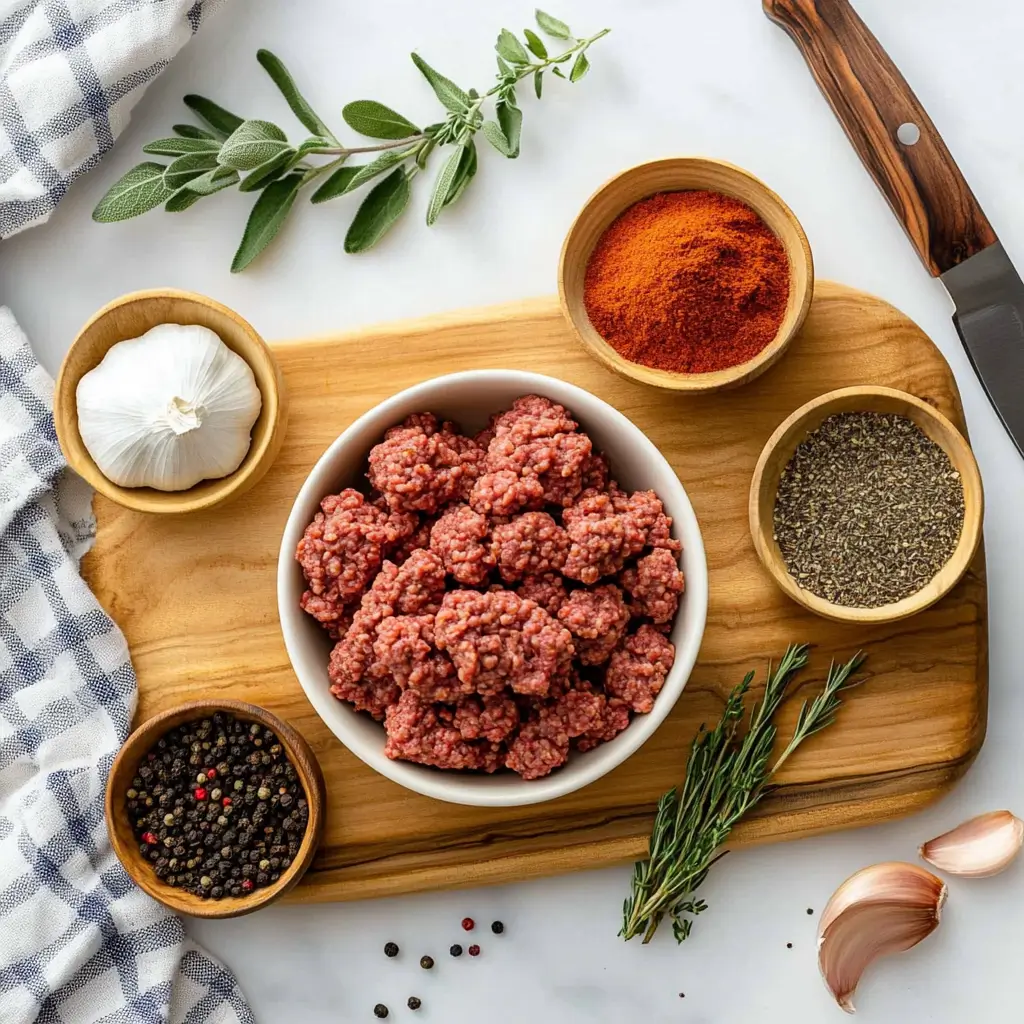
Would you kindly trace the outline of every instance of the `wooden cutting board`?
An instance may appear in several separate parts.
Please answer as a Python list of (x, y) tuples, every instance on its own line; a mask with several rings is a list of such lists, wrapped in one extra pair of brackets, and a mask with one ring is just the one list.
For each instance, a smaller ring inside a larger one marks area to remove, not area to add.
[[(832, 657), (845, 659), (861, 647), (869, 652), (870, 679), (851, 694), (836, 726), (808, 742), (785, 768), (781, 787), (736, 833), (737, 843), (773, 841), (872, 823), (917, 810), (944, 793), (966, 770), (984, 742), (987, 703), (986, 600), (983, 553), (962, 583), (939, 605), (905, 622), (866, 630), (826, 621), (803, 610), (780, 593), (757, 562), (747, 528), (747, 490), (758, 453), (775, 427), (796, 407), (831, 388), (869, 382), (905, 389), (929, 401), (963, 427), (962, 407), (950, 369), (930, 340), (909, 319), (879, 300), (836, 284), (819, 283), (807, 325), (783, 361), (756, 382), (724, 395), (686, 398), (633, 384), (606, 371), (574, 344), (552, 297), (275, 345), (291, 396), (291, 417), (282, 453), (264, 483), (233, 505), (180, 518), (135, 514), (97, 496), (98, 539), (84, 569), (99, 598), (127, 635), (141, 687), (137, 721), (194, 697), (232, 697), (264, 705), (296, 726), (308, 738), (323, 766), (329, 799), (324, 845), (292, 901), (337, 900), (513, 880), (628, 861), (643, 853), (657, 797), (681, 778), (689, 742), (700, 724), (717, 720), (727, 693), (740, 678), (794, 641), (815, 643), (811, 670), (784, 710), (783, 733), (791, 727), (801, 699), (815, 693)], [(521, 808), (485, 809), (442, 804), (406, 791), (360, 763), (320, 723), (290, 669), (275, 613), (275, 569), (280, 536), (294, 495), (319, 455), (353, 419), (399, 389), (435, 375), (475, 367), (523, 368), (562, 377), (603, 397), (641, 426), (671, 461), (688, 491), (704, 533), (710, 572), (710, 608), (702, 652), (685, 692), (667, 722), (632, 759), (595, 784), (556, 802)]]

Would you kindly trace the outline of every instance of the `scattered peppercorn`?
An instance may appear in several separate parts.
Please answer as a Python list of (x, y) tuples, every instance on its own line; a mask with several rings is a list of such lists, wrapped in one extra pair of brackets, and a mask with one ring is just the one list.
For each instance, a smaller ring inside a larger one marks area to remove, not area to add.
[(499, 935), (504, 932), (504, 924), (500, 921), (494, 921), (491, 925), (491, 930), (493, 934)]
[(377, 1003), (374, 1008), (374, 1013), (377, 1018), (382, 1019), (387, 1018), (389, 1014), (388, 1008), (383, 1004)]
[(385, 955), (390, 958), (398, 957), (399, 952), (399, 946), (393, 942), (387, 942), (384, 948)]
[(422, 1005), (421, 1001), (418, 997), (410, 996), (407, 1002), (407, 1006), (412, 1010), (418, 1010)]
[(475, 921), (471, 918), (467, 917), (462, 920), (461, 924), (462, 928), (466, 931), (472, 931), (475, 926)]
[(424, 955), (419, 962), (422, 969), (429, 970), (434, 967), (434, 959), (428, 955)]
[(469, 955), (475, 957), (480, 955), (481, 950), (479, 945), (474, 945), (469, 946), (468, 951)]
[(793, 943), (791, 942), (786, 943), (787, 949), (792, 949), (793, 947)]
[(461, 945), (457, 944), (453, 944), (450, 948), (449, 952), (452, 957), (459, 957), (463, 954), (463, 949)]
[(809, 916), (814, 914), (814, 910), (812, 908), (808, 908), (806, 912)]
[(260, 725), (242, 722), (224, 711), (185, 723), (164, 734), (155, 745), (161, 756), (147, 756), (125, 792), (126, 808), (142, 855), (153, 864), (154, 873), (167, 883), (204, 898), (240, 897), (278, 880), (297, 855), (309, 820), (308, 803), (298, 775), (272, 731)]

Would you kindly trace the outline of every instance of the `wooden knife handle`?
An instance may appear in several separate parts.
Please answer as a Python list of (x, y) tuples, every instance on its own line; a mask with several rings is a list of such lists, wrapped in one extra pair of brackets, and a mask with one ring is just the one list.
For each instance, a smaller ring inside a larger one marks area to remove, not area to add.
[[(786, 30), (800, 48), (814, 76), (862, 160), (906, 230), (925, 265), (936, 277), (997, 241), (995, 233), (927, 113), (893, 62), (846, 0), (762, 0), (766, 14)], [(900, 141), (901, 126), (915, 126), (921, 135), (915, 145)]]

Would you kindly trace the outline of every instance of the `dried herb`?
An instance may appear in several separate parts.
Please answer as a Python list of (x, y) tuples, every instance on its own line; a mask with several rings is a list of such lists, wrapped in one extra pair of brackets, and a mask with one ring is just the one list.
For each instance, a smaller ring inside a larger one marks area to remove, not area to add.
[(851, 677), (865, 660), (860, 652), (844, 665), (832, 664), (822, 692), (810, 702), (803, 702), (792, 738), (773, 764), (770, 759), (778, 730), (774, 721), (792, 679), (807, 664), (808, 645), (791, 646), (775, 669), (769, 663), (765, 693), (753, 709), (747, 731), (741, 734), (745, 697), (755, 676), (751, 671), (731, 693), (717, 727), (708, 732), (703, 725), (692, 743), (684, 781), (660, 799), (649, 845), (649, 859), (635, 864), (630, 895), (625, 902), (623, 926), (619, 934), (627, 940), (642, 934), (644, 943), (649, 942), (666, 916), (670, 919), (676, 940), (682, 942), (689, 936), (694, 918), (708, 908), (706, 903), (695, 896), (714, 863), (724, 855), (723, 847), (735, 825), (770, 791), (769, 782), (804, 740), (832, 724), (841, 703), (840, 693), (851, 686)]
[(916, 593), (930, 581), (952, 556), (960, 539), (964, 518), (963, 485), (947, 454), (912, 421), (904, 416), (867, 412), (837, 414), (828, 418), (799, 445), (781, 477), (774, 509), (774, 534), (789, 572), (801, 587), (835, 604), (854, 607), (876, 607), (893, 603)]
[[(507, 159), (519, 156), (522, 118), (516, 87), (529, 77), (539, 100), (546, 72), (575, 84), (590, 68), (587, 49), (610, 30), (577, 39), (565, 23), (539, 10), (535, 14), (539, 29), (565, 45), (552, 55), (536, 32), (524, 30), (525, 43), (503, 28), (497, 40), (497, 82), (485, 93), (460, 88), (414, 53), (412, 59), (445, 110), (440, 121), (422, 128), (380, 102), (365, 99), (346, 104), (341, 114), (352, 131), (381, 141), (373, 145), (344, 146), (303, 96), (283, 62), (268, 50), (258, 50), (257, 58), (282, 93), (294, 115), (311, 135), (299, 143), (290, 142), (285, 132), (271, 121), (241, 118), (202, 96), (188, 95), (183, 101), (206, 125), (173, 125), (174, 135), (143, 146), (145, 153), (173, 158), (169, 164), (148, 161), (133, 168), (114, 184), (92, 213), (97, 222), (114, 222), (134, 217), (163, 204), (167, 212), (182, 212), (204, 197), (234, 185), (242, 192), (259, 191), (231, 268), (233, 273), (245, 269), (275, 238), (301, 190), (315, 182), (319, 184), (310, 201), (317, 204), (345, 195), (380, 177), (358, 209), (344, 240), (345, 252), (362, 252), (376, 244), (401, 216), (411, 200), (411, 181), (425, 168), (435, 149), (447, 149), (428, 202), (426, 219), (429, 226), (462, 195), (477, 173), (478, 159), (475, 137), (479, 133)], [(356, 154), (375, 154), (367, 163), (348, 167), (347, 160)], [(493, 119), (485, 119), (484, 106), (493, 101)]]

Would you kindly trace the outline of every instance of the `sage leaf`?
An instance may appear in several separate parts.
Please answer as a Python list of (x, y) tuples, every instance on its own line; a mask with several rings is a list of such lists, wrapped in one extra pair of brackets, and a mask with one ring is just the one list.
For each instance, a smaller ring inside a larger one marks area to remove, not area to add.
[(529, 54), (517, 37), (507, 29), (502, 29), (498, 37), (495, 47), (499, 56), (515, 66), (529, 63)]
[(417, 53), (412, 53), (411, 57), (414, 63), (428, 81), (440, 102), (450, 111), (454, 113), (463, 113), (470, 105), (470, 99), (467, 93), (453, 82), (433, 69)]
[(590, 64), (585, 52), (581, 51), (572, 66), (569, 77), (570, 82), (575, 83), (584, 77), (589, 70)]
[(172, 192), (192, 179), (217, 166), (217, 152), (200, 152), (185, 154), (173, 160), (164, 172), (165, 183)]
[(561, 39), (568, 39), (572, 36), (568, 25), (560, 20), (537, 8), (535, 14), (538, 25), (545, 33), (554, 38)]
[(499, 125), (494, 121), (486, 120), (481, 127), (482, 134), (502, 156), (511, 157), (511, 149), (507, 138)]
[(183, 186), (173, 193), (164, 205), (165, 212), (182, 212), (198, 202), (204, 196), (200, 193), (188, 190), (187, 186)]
[(223, 142), (218, 159), (220, 163), (243, 171), (252, 170), (286, 150), (291, 148), (284, 133), (278, 126), (264, 120), (246, 120)]
[(283, 175), (300, 157), (296, 150), (289, 148), (276, 155), (250, 172), (240, 183), (239, 192), (249, 192), (259, 190)]
[(534, 74), (534, 83), (535, 93), (538, 100), (542, 98), (542, 92), (543, 72), (539, 68)]
[(174, 192), (167, 201), (164, 208), (167, 212), (180, 212), (188, 208), (201, 198), (234, 185), (239, 181), (238, 172), (229, 168), (217, 167), (189, 181)]
[(476, 147), (474, 142), (471, 138), (463, 150), (458, 168), (444, 203), (445, 208), (452, 205), (463, 193), (477, 172), (478, 160)]
[(449, 194), (461, 163), (465, 146), (461, 146), (454, 149), (442, 167), (435, 181), (434, 186), (429, 202), (426, 217), (426, 222), (430, 227), (434, 224), (447, 202)]
[(204, 97), (193, 94), (184, 96), (184, 103), (213, 129), (219, 138), (225, 139), (243, 123), (244, 119), (230, 112)]
[(349, 183), (345, 191), (352, 191), (360, 187), (368, 181), (402, 162), (414, 152), (415, 147), (398, 150), (386, 150), (370, 163), (353, 168), (356, 172)]
[(520, 152), (520, 143), (522, 119), (523, 115), (520, 109), (512, 104), (500, 103), (496, 107), (496, 114), (499, 126), (508, 142), (509, 151), (506, 155), (510, 158), (517, 158)]
[(538, 35), (528, 28), (524, 30), (524, 35), (526, 39), (529, 50), (536, 56), (542, 59), (546, 59), (549, 54), (545, 45)]
[(172, 126), (172, 131), (177, 135), (183, 138), (216, 140), (217, 136), (210, 132), (197, 126), (190, 124), (176, 124)]
[(267, 247), (277, 234), (294, 203), (298, 189), (303, 180), (302, 174), (292, 174), (270, 183), (261, 193), (253, 207), (246, 225), (241, 242), (232, 261), (231, 272), (236, 273), (245, 269)]
[(220, 148), (220, 142), (214, 139), (171, 137), (173, 138), (160, 139), (145, 145), (142, 151), (148, 154), (178, 156), (189, 153), (210, 152), (217, 153)]
[(153, 162), (145, 162), (132, 168), (115, 183), (99, 202), (92, 213), (92, 220), (103, 223), (122, 221), (142, 214), (166, 201), (173, 191), (167, 187), (164, 178), (165, 165)]
[(280, 59), (267, 49), (259, 49), (257, 53), (257, 60), (266, 71), (283, 95), (292, 111), (300, 122), (313, 134), (333, 140), (333, 135), (298, 89), (290, 73)]
[(342, 115), (347, 124), (355, 131), (362, 135), (373, 138), (391, 140), (399, 140), (420, 133), (420, 129), (406, 118), (379, 102), (368, 100), (350, 102), (343, 108)]
[(341, 166), (329, 175), (322, 185), (314, 192), (310, 201), (315, 204), (325, 202), (344, 194), (350, 190), (349, 186), (353, 178), (362, 170), (362, 166)]
[(374, 246), (394, 224), (408, 205), (411, 197), (411, 190), (407, 173), (404, 168), (398, 168), (377, 184), (366, 196), (359, 208), (346, 234), (344, 245), (346, 253), (354, 254), (365, 251)]
[(235, 169), (219, 166), (204, 173), (186, 183), (182, 188), (203, 195), (210, 195), (224, 188), (233, 186), (239, 182), (239, 174)]

